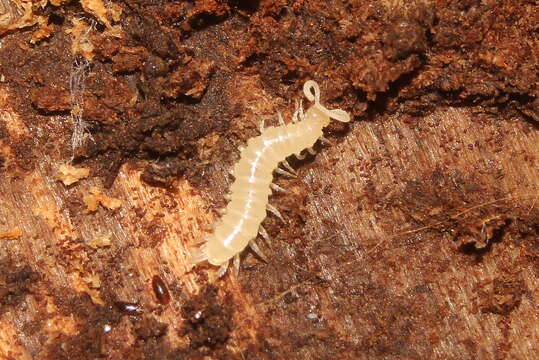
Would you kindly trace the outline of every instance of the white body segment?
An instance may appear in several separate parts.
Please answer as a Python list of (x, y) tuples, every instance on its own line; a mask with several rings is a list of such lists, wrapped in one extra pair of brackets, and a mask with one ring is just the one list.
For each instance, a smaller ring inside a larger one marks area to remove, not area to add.
[(268, 204), (268, 198), (272, 191), (270, 187), (273, 177), (273, 173), (278, 167), (279, 163), (294, 154), (298, 157), (303, 150), (311, 148), (323, 134), (323, 128), (329, 124), (331, 118), (344, 122), (350, 121), (348, 114), (341, 110), (328, 110), (319, 103), (320, 94), (318, 85), (313, 81), (307, 81), (304, 86), (304, 91), (307, 98), (315, 102), (298, 122), (275, 127), (271, 126), (262, 131), (261, 135), (248, 140), (247, 145), (241, 152), (240, 159), (233, 169), (235, 180), (230, 189), (230, 201), (227, 206), (224, 214), (205, 244), (193, 256), (192, 263), (196, 263), (206, 260), (213, 265), (221, 266), (220, 275), (225, 273), (229, 260), (243, 251), (257, 236), (261, 224), (265, 217)]

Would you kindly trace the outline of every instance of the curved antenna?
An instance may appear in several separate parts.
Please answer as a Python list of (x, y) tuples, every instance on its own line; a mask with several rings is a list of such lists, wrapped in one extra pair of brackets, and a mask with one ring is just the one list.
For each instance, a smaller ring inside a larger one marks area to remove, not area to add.
[(351, 120), (350, 116), (346, 111), (339, 109), (333, 109), (335, 110), (330, 110), (329, 113), (330, 118), (331, 118), (340, 122), (348, 122)]
[(306, 98), (310, 101), (314, 101), (315, 103), (319, 103), (320, 99), (320, 90), (319, 86), (316, 82), (312, 80), (307, 80), (309, 81), (306, 81), (303, 88)]
[(320, 90), (319, 86), (314, 80), (309, 80), (305, 82), (303, 89), (306, 97), (309, 101), (313, 101), (315, 102), (314, 106), (318, 107), (319, 109), (329, 117), (335, 120), (342, 122), (349, 122), (351, 119), (349, 114), (343, 110), (339, 109), (329, 110), (320, 104)]

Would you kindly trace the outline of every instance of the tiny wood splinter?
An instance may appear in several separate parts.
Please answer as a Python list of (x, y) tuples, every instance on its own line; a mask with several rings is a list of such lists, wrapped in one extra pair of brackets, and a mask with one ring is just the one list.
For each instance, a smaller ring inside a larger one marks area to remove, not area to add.
[[(272, 183), (274, 172), (294, 177), (293, 170), (285, 159), (293, 154), (301, 160), (305, 156), (300, 154), (304, 150), (314, 154), (312, 147), (318, 139), (323, 139), (323, 129), (334, 119), (341, 122), (350, 122), (350, 116), (344, 111), (339, 109), (329, 110), (320, 104), (320, 89), (315, 81), (309, 80), (304, 85), (304, 93), (308, 100), (315, 103), (304, 113), (301, 107), (294, 114), (292, 123), (286, 125), (279, 114), (280, 126), (266, 127), (261, 123), (261, 134), (248, 140), (246, 147), (241, 150), (240, 159), (231, 173), (235, 178), (228, 197), (230, 200), (221, 219), (215, 227), (214, 232), (206, 238), (204, 244), (193, 253), (189, 262), (192, 266), (205, 261), (219, 267), (218, 276), (223, 276), (228, 268), (230, 259), (233, 259), (235, 272), (239, 271), (240, 260), (239, 255), (249, 245), (261, 258), (265, 258), (255, 242), (258, 233), (266, 239), (270, 239), (261, 224), (266, 216), (266, 210), (283, 219), (279, 211), (267, 202), (272, 190), (283, 191), (283, 189)], [(279, 163), (286, 169), (278, 168)]]

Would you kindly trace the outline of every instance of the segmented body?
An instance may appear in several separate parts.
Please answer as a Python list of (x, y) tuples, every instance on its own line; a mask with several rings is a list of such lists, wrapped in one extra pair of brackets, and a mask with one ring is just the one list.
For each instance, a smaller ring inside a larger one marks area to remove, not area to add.
[(319, 86), (313, 81), (307, 81), (304, 86), (304, 91), (307, 98), (315, 103), (301, 118), (299, 122), (278, 126), (272, 126), (262, 130), (261, 135), (248, 140), (247, 145), (241, 152), (240, 159), (234, 167), (232, 173), (235, 179), (230, 189), (230, 200), (221, 219), (203, 246), (194, 254), (192, 262), (197, 263), (205, 260), (214, 265), (221, 266), (220, 275), (224, 274), (231, 258), (235, 259), (236, 269), (239, 265), (239, 254), (249, 245), (254, 246), (258, 250), (253, 242), (260, 230), (268, 208), (268, 198), (272, 192), (271, 188), (273, 177), (273, 172), (278, 169), (278, 165), (292, 155), (300, 157), (303, 150), (310, 149), (323, 134), (323, 128), (329, 124), (330, 118), (345, 122), (350, 120), (348, 114), (340, 110), (328, 110), (319, 103)]

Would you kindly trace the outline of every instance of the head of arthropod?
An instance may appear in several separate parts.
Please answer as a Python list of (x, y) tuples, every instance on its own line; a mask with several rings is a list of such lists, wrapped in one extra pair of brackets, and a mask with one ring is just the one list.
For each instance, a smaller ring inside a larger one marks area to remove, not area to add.
[(322, 128), (328, 126), (330, 122), (330, 118), (341, 122), (350, 122), (350, 117), (348, 113), (340, 109), (329, 110), (320, 103), (320, 89), (318, 84), (314, 80), (309, 80), (305, 82), (303, 89), (304, 93), (308, 100), (315, 103), (305, 112), (305, 119), (316, 124)]

